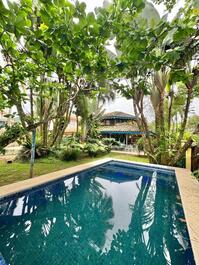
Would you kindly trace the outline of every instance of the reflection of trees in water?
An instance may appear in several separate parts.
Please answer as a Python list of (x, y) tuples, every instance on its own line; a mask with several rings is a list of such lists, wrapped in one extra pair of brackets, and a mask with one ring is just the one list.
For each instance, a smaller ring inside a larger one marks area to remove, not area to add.
[(161, 182), (154, 176), (150, 179), (142, 178), (142, 180), (139, 194), (133, 207), (132, 208), (132, 219), (127, 232), (119, 230), (114, 237), (112, 242), (110, 251), (105, 255), (103, 264), (114, 264), (126, 265), (130, 264), (141, 265), (147, 264), (154, 265), (166, 265), (173, 264), (177, 265), (182, 264), (191, 264), (192, 256), (189, 256), (190, 260), (186, 260), (186, 251), (182, 248), (182, 244), (177, 239), (177, 237), (182, 239), (184, 234), (181, 234), (186, 231), (186, 225), (179, 222), (179, 214), (176, 209), (175, 199), (171, 197), (177, 196), (171, 183)]
[(98, 182), (91, 178), (85, 175), (85, 177), (74, 177), (69, 188), (65, 187), (64, 182), (60, 182), (56, 184), (26, 196), (23, 199), (22, 211), (23, 216), (13, 216), (17, 201), (15, 200), (5, 206), (4, 211), (5, 217), (1, 216), (0, 237), (0, 248), (2, 253), (6, 260), (13, 264), (68, 264), (96, 264), (96, 260), (99, 260), (101, 254), (100, 249), (104, 244), (106, 231), (111, 228), (109, 221), (113, 216), (112, 203), (111, 198), (107, 196)]
[(0, 249), (6, 260), (13, 264), (21, 264), (25, 265), (34, 264), (47, 264), (73, 265), (78, 264), (129, 265), (166, 265), (193, 264), (185, 259), (185, 251), (179, 241), (186, 233), (186, 227), (184, 223), (179, 222), (178, 217), (183, 217), (180, 204), (174, 204), (176, 193), (173, 189), (172, 183), (168, 183), (156, 178), (156, 174), (151, 178), (143, 177), (139, 188), (140, 190), (134, 205), (129, 206), (132, 210), (132, 216), (128, 231), (120, 230), (114, 235), (110, 250), (102, 253), (102, 250), (105, 243), (105, 235), (108, 229), (112, 228), (109, 222), (113, 216), (112, 198), (108, 197), (100, 184), (95, 178), (91, 178), (85, 174), (80, 178), (76, 177), (67, 180), (68, 185), (66, 188), (64, 182), (60, 182), (24, 196), (21, 200), (22, 207), (21, 212), (22, 216), (14, 216), (18, 201), (14, 200), (0, 208), (0, 213), (3, 209), (3, 214), (0, 218)]
[[(119, 230), (113, 238), (112, 245), (111, 243), (111, 248), (104, 259), (104, 264), (121, 264), (119, 265), (128, 264), (144, 264), (144, 257), (147, 253), (146, 246), (143, 241), (143, 229), (141, 220), (142, 218), (144, 204), (146, 199), (147, 193), (150, 187), (150, 178), (149, 182), (145, 182), (143, 178), (142, 180), (140, 190), (140, 191), (133, 207), (133, 213), (130, 225), (129, 224), (129, 229), (126, 233), (124, 230)], [(138, 256), (140, 252), (142, 256)], [(137, 252), (139, 247), (139, 253)]]

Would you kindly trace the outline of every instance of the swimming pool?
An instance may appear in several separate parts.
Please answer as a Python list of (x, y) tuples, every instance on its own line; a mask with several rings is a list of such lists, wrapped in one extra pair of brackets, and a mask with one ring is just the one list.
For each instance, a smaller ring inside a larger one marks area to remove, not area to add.
[(87, 264), (108, 264), (163, 265), (169, 264), (174, 265), (195, 264), (188, 233), (181, 201), (174, 171), (119, 162), (113, 161), (91, 169), (78, 173), (48, 184), (1, 199), (0, 204), (0, 251), (7, 264), (25, 265), (50, 264), (62, 265)]

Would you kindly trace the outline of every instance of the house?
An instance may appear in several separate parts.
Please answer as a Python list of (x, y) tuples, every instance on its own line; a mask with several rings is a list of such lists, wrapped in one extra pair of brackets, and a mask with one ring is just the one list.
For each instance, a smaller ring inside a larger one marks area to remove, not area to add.
[(77, 119), (76, 115), (73, 114), (70, 116), (70, 120), (68, 125), (64, 133), (65, 136), (70, 136), (74, 135), (77, 131)]
[(5, 127), (6, 122), (6, 118), (2, 115), (4, 115), (1, 111), (0, 113), (0, 129)]
[(99, 129), (102, 136), (102, 137), (107, 138), (113, 138), (122, 143), (126, 145), (130, 145), (136, 143), (136, 142), (142, 135), (143, 134), (139, 129), (136, 123), (136, 117), (130, 114), (124, 113), (125, 112), (114, 111), (116, 112), (112, 112), (104, 114), (101, 120), (101, 125)]
[(15, 119), (14, 119), (10, 117), (6, 117), (6, 115), (10, 114), (10, 110), (8, 109), (5, 110), (3, 111), (4, 110), (0, 111), (0, 129), (3, 129), (5, 127), (6, 123), (7, 125), (11, 125), (15, 123)]
[(11, 126), (20, 120), (18, 119), (20, 118), (14, 117), (10, 114), (12, 114), (11, 109), (6, 108), (8, 109), (2, 110), (0, 112), (0, 129), (3, 129), (3, 131), (6, 125), (7, 125)]

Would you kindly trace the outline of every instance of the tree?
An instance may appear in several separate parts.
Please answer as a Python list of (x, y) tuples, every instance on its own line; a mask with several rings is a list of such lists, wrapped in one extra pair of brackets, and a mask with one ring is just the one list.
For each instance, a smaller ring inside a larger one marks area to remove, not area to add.
[[(129, 86), (125, 86), (119, 90), (125, 97), (133, 99), (134, 112), (137, 117), (137, 122), (140, 130), (144, 132), (145, 150), (152, 162), (157, 163), (173, 165), (184, 155), (187, 148), (191, 145), (192, 141), (191, 136), (183, 145), (184, 136), (191, 102), (194, 97), (198, 95), (198, 87), (197, 83), (199, 72), (196, 63), (198, 40), (198, 31), (196, 27), (197, 17), (194, 6), (190, 6), (190, 2), (186, 3), (185, 7), (172, 22), (167, 22), (164, 18), (158, 21), (158, 16), (151, 22), (149, 18), (145, 19), (142, 12), (143, 7), (147, 8), (147, 2), (142, 1), (138, 2), (122, 1), (120, 3), (116, 2), (109, 8), (112, 18), (113, 33), (116, 37), (116, 46), (119, 52), (116, 61), (116, 66), (120, 72), (119, 77), (129, 80)], [(181, 110), (182, 121), (175, 134), (172, 132), (174, 111), (176, 100), (181, 94), (184, 94), (185, 101)], [(145, 97), (149, 97), (155, 114), (155, 137), (150, 132), (149, 126), (144, 111)]]
[[(172, 22), (166, 21), (166, 15), (161, 19), (152, 4), (143, 0), (137, 1), (127, 0), (113, 1), (113, 4), (106, 3), (104, 8), (99, 8), (95, 14), (85, 12), (85, 4), (77, 2), (73, 4), (68, 0), (43, 2), (43, 0), (37, 1), (37, 7), (32, 1), (23, 0), (19, 3), (8, 3), (9, 9), (5, 8), (1, 0), (0, 37), (1, 54), (4, 59), (0, 70), (0, 109), (6, 106), (15, 107), (28, 141), (30, 137), (29, 131), (37, 130), (44, 146), (59, 146), (69, 121), (74, 106), (82, 95), (92, 97), (100, 96), (103, 101), (105, 93), (113, 96), (112, 89), (119, 91), (126, 97), (133, 99), (134, 110), (140, 130), (144, 132), (145, 150), (152, 162), (172, 165), (183, 156), (186, 150), (191, 144), (191, 138), (182, 146), (191, 102), (198, 94), (198, 69), (196, 63), (198, 43), (197, 10), (191, 0), (186, 2), (185, 7), (180, 11)], [(155, 115), (155, 137), (151, 135), (144, 111), (144, 104), (146, 96), (150, 99)], [(116, 57), (106, 50), (107, 41), (116, 38), (116, 47), (119, 53)], [(118, 82), (121, 78), (128, 80), (129, 86), (124, 87)], [(172, 6), (172, 1), (167, 1), (169, 10)], [(181, 107), (177, 108), (177, 101), (181, 101)], [(181, 124), (175, 120), (180, 116)], [(164, 0), (156, 1), (166, 3)]]
[[(46, 4), (39, 0), (36, 7), (33, 2), (23, 0), (19, 4), (13, 3), (9, 3), (9, 9), (5, 8), (2, 3), (0, 26), (1, 38), (1, 51), (4, 58), (4, 64), (1, 70), (0, 77), (0, 82), (1, 96), (3, 100), (7, 105), (16, 107), (23, 128), (27, 131), (37, 127), (44, 146), (48, 146), (59, 145), (69, 121), (75, 100), (82, 92), (90, 91), (91, 92), (101, 88), (96, 85), (97, 79), (101, 80), (106, 78), (106, 69), (108, 65), (107, 54), (104, 46), (108, 33), (108, 29), (103, 29), (103, 34), (99, 34), (103, 26), (99, 24), (93, 13), (86, 14), (85, 9), (85, 4), (76, 2), (75, 6), (68, 1), (54, 2), (50, 1)], [(31, 109), (27, 112), (24, 107), (30, 106), (35, 115), (31, 115)], [(49, 136), (49, 125), (54, 126)]]
[(199, 115), (192, 115), (194, 116), (190, 116), (188, 120), (187, 128), (190, 132), (194, 132), (194, 131), (199, 124)]
[(87, 138), (98, 138), (99, 134), (98, 128), (100, 124), (101, 117), (103, 116), (104, 112), (103, 106), (99, 104), (99, 99), (97, 98), (90, 98), (87, 96), (82, 94), (82, 95), (77, 98), (76, 105), (76, 116), (80, 116), (81, 132), (82, 139), (83, 141)]

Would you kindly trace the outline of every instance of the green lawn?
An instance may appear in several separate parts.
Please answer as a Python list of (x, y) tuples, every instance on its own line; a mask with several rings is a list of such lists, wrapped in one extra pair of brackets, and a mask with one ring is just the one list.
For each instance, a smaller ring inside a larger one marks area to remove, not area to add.
[[(120, 159), (123, 159), (131, 161), (144, 162), (148, 162), (148, 159), (144, 157), (141, 157), (130, 155), (114, 153), (110, 153), (110, 154), (102, 157), (94, 158), (85, 158), (81, 160), (77, 161), (65, 162), (54, 158), (50, 158), (40, 159), (36, 161), (34, 168), (34, 175), (37, 176), (51, 172), (67, 168), (81, 164), (86, 163), (100, 159), (108, 157)], [(29, 163), (25, 162), (13, 162), (12, 164), (8, 164), (4, 161), (0, 161), (0, 186), (16, 182), (27, 179), (29, 176)]]

